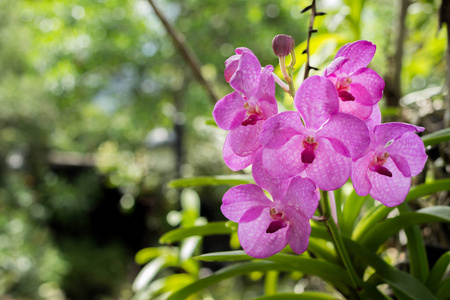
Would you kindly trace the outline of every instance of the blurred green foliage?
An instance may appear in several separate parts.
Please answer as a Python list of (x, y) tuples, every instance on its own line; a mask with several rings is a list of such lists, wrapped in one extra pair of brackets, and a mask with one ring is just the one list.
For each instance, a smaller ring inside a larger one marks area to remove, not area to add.
[[(63, 299), (66, 295), (78, 299), (99, 299), (103, 297), (128, 297), (131, 283), (137, 271), (128, 247), (119, 241), (98, 242), (89, 230), (93, 224), (92, 215), (108, 199), (112, 210), (130, 219), (140, 210), (147, 220), (142, 245), (155, 246), (160, 235), (176, 224), (165, 219), (169, 210), (173, 219), (181, 208), (178, 191), (166, 187), (167, 182), (178, 175), (185, 177), (231, 173), (222, 162), (220, 149), (226, 133), (205, 123), (211, 116), (213, 104), (172, 44), (159, 20), (145, 0), (16, 0), (0, 1), (0, 294), (23, 299)], [(276, 34), (283, 33), (293, 36), (299, 46), (304, 40), (310, 15), (301, 15), (300, 10), (311, 2), (290, 0), (270, 1), (163, 0), (155, 2), (168, 19), (186, 38), (186, 42), (202, 62), (202, 72), (221, 96), (231, 91), (223, 79), (224, 60), (233, 54), (236, 47), (248, 47), (259, 57), (262, 65), (277, 64), (277, 58), (272, 54), (271, 41)], [(337, 48), (356, 39), (368, 39), (379, 46), (371, 67), (382, 74), (390, 73), (396, 13), (393, 1), (337, 1), (318, 1), (318, 8), (328, 14), (316, 20), (317, 33), (311, 41), (318, 45), (311, 62), (323, 70)], [(445, 30), (438, 31), (437, 19), (438, 1), (419, 0), (411, 4), (407, 20), (408, 29), (402, 74), (404, 94), (443, 84), (444, 72)], [(219, 203), (224, 187), (197, 190), (201, 199), (209, 199), (209, 214), (220, 219)], [(174, 148), (174, 120), (184, 128), (181, 164), (177, 163)], [(278, 99), (288, 108), (293, 102), (277, 89)], [(120, 200), (116, 204), (105, 191), (118, 190)], [(442, 107), (442, 97), (437, 96), (434, 108)], [(197, 207), (194, 219), (201, 218)]]

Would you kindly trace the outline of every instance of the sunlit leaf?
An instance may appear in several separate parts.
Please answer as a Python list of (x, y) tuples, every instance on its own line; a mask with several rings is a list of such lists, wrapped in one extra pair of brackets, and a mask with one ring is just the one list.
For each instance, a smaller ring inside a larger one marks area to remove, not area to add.
[(169, 247), (151, 247), (142, 249), (136, 254), (135, 259), (136, 263), (140, 264), (144, 264), (157, 257), (164, 255), (175, 255), (175, 253), (173, 249)]
[(201, 226), (188, 227), (184, 228), (179, 228), (171, 231), (163, 235), (160, 239), (160, 243), (173, 243), (192, 236), (201, 236), (230, 234), (235, 231), (235, 227), (234, 223), (224, 221), (222, 222), (211, 222), (205, 225)]

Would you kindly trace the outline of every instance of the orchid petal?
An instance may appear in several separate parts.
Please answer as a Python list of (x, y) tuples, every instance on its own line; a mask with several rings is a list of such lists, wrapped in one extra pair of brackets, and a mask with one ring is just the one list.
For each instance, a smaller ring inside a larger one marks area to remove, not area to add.
[(240, 222), (242, 218), (246, 211), (252, 208), (260, 208), (261, 211), (265, 207), (269, 207), (274, 204), (266, 196), (263, 190), (258, 186), (254, 184), (246, 184), (233, 187), (226, 192), (223, 197), (222, 201), (221, 210), (225, 217), (232, 221), (236, 222)]
[(368, 68), (362, 68), (351, 74), (352, 83), (350, 85), (350, 91), (355, 97), (356, 101), (364, 105), (373, 105), (377, 103), (382, 98), (383, 90), (385, 86), (384, 80), (374, 71)]
[(226, 130), (230, 130), (235, 128), (241, 125), (241, 123), (245, 118), (246, 114), (246, 110), (244, 106), (245, 100), (238, 92), (234, 92), (227, 95), (218, 101), (215, 106), (212, 114), (217, 125), (222, 129)]
[(247, 156), (243, 156), (243, 157), (236, 154), (232, 151), (230, 146), (229, 143), (229, 136), (227, 136), (223, 147), (223, 158), (225, 163), (231, 170), (236, 171), (241, 170), (247, 167), (252, 164), (255, 158), (255, 156), (258, 151), (256, 151), (253, 153)]
[(309, 164), (306, 169), (308, 176), (320, 189), (328, 191), (334, 190), (340, 188), (347, 180), (350, 175), (351, 165), (351, 159), (341, 155), (334, 150), (330, 142), (326, 139), (318, 139), (319, 145), (315, 151), (316, 157), (313, 163)]
[(399, 138), (406, 133), (411, 132), (422, 132), (425, 128), (409, 124), (403, 123), (393, 122), (391, 123), (387, 123), (375, 126), (374, 130), (375, 140), (377, 145), (384, 146), (389, 142), (391, 142)]
[(386, 206), (391, 207), (396, 206), (402, 203), (405, 199), (410, 189), (411, 182), (411, 178), (403, 176), (401, 172), (397, 168), (393, 161), (389, 157), (383, 166), (389, 170), (392, 174), (392, 178), (372, 171), (368, 171), (368, 177), (370, 181), (372, 186), (370, 191), (370, 195), (375, 199), (381, 202)]
[(339, 57), (335, 59), (334, 59), (332, 63), (329, 65), (327, 67), (324, 72), (323, 76), (327, 77), (331, 76), (334, 72), (338, 71), (345, 62), (349, 61), (349, 58), (343, 57)]
[(287, 209), (290, 207), (286, 207), (286, 211), (285, 213), (290, 222), (290, 226), (287, 232), (287, 241), (290, 246), (295, 253), (300, 254), (306, 251), (309, 243), (309, 239), (311, 232), (311, 227), (308, 219), (304, 215), (293, 209)]
[[(318, 137), (328, 138), (331, 142), (336, 151), (345, 156), (355, 158), (361, 157), (369, 146), (370, 142), (370, 138), (368, 129), (364, 122), (352, 115), (342, 113), (338, 113), (331, 116), (330, 120), (324, 125), (322, 129), (317, 132)], [(348, 149), (350, 156), (344, 149)], [(342, 148), (342, 143), (346, 147)]]
[(345, 74), (349, 74), (361, 68), (365, 67), (369, 64), (373, 57), (376, 51), (376, 47), (373, 43), (364, 40), (360, 40), (345, 46), (343, 50), (338, 52), (335, 58), (342, 57), (346, 57), (351, 59), (341, 67), (341, 72)]
[(256, 93), (260, 82), (261, 66), (258, 60), (254, 54), (246, 51), (244, 51), (241, 55), (238, 68), (237, 68), (233, 77), (231, 78), (230, 83), (231, 87), (237, 91), (240, 92), (249, 98)]
[[(427, 159), (427, 156), (425, 152), (425, 148), (422, 139), (414, 133), (405, 133), (399, 138), (394, 141), (390, 146), (386, 147), (386, 151), (387, 151), (394, 162), (404, 176), (415, 176), (420, 173), (423, 169)], [(399, 165), (407, 163), (410, 173), (405, 173), (402, 167)]]
[(301, 160), (301, 153), (304, 149), (302, 145), (303, 136), (299, 135), (292, 136), (292, 138), (279, 148), (263, 148), (263, 152), (262, 157), (264, 169), (268, 171), (270, 175), (276, 178), (287, 178), (295, 176), (301, 172), (305, 169), (305, 164)]
[(340, 101), (339, 110), (340, 112), (350, 114), (362, 120), (365, 120), (372, 114), (373, 106), (369, 106), (363, 105), (356, 101)]
[(273, 117), (269, 119), (264, 123), (262, 132), (260, 134), (260, 140), (261, 144), (268, 148), (278, 148), (285, 144), (287, 141), (295, 135), (302, 134), (306, 131), (301, 122), (300, 116), (298, 112), (290, 111), (286, 111), (280, 113)]
[(373, 135), (374, 127), (381, 124), (381, 113), (380, 108), (378, 104), (377, 104), (373, 106), (373, 109), (371, 115), (366, 119), (364, 121), (366, 124), (368, 128), (371, 135)]
[(286, 234), (290, 226), (288, 222), (286, 227), (280, 229), (272, 233), (268, 233), (266, 232), (270, 225), (274, 221), (270, 216), (270, 208), (266, 207), (262, 211), (252, 208), (247, 211), (242, 218), (249, 221), (240, 222), (238, 228), (238, 235), (240, 243), (246, 253), (251, 256), (257, 258), (265, 258), (273, 255), (284, 249), (287, 244)]
[[(261, 74), (260, 77), (260, 81), (258, 89), (255, 95), (255, 97), (258, 101), (259, 102), (263, 101), (275, 106), (276, 108), (277, 101), (276, 103), (275, 92), (275, 82), (272, 73), (274, 69), (273, 66), (269, 65), (263, 69)], [(267, 118), (270, 117), (269, 115)]]
[(332, 114), (338, 112), (339, 108), (339, 98), (335, 87), (329, 79), (315, 75), (308, 78), (304, 81), (298, 90), (295, 95), (294, 102), (295, 106), (299, 112), (305, 123), (306, 128), (311, 129), (317, 129), (329, 119)]
[(367, 174), (371, 161), (375, 154), (375, 152), (371, 151), (364, 156), (357, 160), (352, 162), (351, 179), (356, 193), (361, 196), (365, 196), (370, 193), (371, 185)]
[(229, 142), (231, 150), (236, 154), (242, 156), (247, 156), (251, 154), (257, 150), (261, 145), (259, 141), (259, 135), (262, 129), (263, 121), (259, 121), (252, 125), (244, 126), (240, 126), (229, 131)]
[(296, 210), (300, 211), (304, 214), (307, 219), (311, 218), (314, 214), (317, 208), (319, 201), (318, 196), (316, 192), (316, 185), (308, 178), (304, 178), (297, 176), (292, 179), (288, 188), (285, 196), (283, 200), (284, 205), (291, 207)]
[(262, 161), (262, 151), (258, 151), (254, 162), (252, 166), (252, 174), (256, 184), (257, 184), (262, 188), (268, 191), (271, 195), (274, 200), (284, 199), (283, 198), (290, 183), (291, 179), (285, 179), (273, 178), (264, 168)]
[(230, 81), (232, 77), (235, 73), (239, 64), (240, 55), (234, 55), (230, 57), (225, 61), (224, 79), (225, 77), (226, 82), (230, 82)]

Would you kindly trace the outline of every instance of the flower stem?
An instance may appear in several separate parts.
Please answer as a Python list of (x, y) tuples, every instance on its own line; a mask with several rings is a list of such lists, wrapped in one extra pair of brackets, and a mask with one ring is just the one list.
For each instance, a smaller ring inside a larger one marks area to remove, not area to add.
[(349, 274), (353, 287), (358, 294), (359, 298), (363, 300), (367, 298), (362, 287), (362, 280), (358, 276), (352, 264), (349, 256), (344, 244), (342, 237), (336, 224), (332, 217), (331, 212), (330, 205), (328, 197), (328, 192), (324, 191), (321, 191), (321, 203), (324, 215), (328, 218), (326, 225), (334, 242), (336, 250)]

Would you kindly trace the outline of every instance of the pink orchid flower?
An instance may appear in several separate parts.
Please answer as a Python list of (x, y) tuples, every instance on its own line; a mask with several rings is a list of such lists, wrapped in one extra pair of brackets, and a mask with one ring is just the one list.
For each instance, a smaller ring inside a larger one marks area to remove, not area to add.
[(218, 126), (223, 129), (230, 131), (224, 145), (223, 154), (224, 160), (228, 167), (235, 171), (243, 169), (252, 163), (254, 159), (256, 151), (261, 147), (259, 140), (259, 134), (262, 129), (262, 124), (269, 118), (278, 113), (277, 103), (275, 97), (275, 83), (272, 73), (274, 68), (269, 65), (262, 69), (258, 60), (254, 54), (249, 50), (245, 48), (240, 48), (236, 49), (237, 55), (230, 57), (226, 62), (225, 77), (235, 91), (227, 95), (217, 102), (213, 111), (213, 116)]
[[(289, 244), (293, 251), (299, 254), (305, 252), (308, 246), (311, 229), (309, 222), (317, 208), (319, 199), (316, 187), (310, 179), (298, 176), (291, 179), (272, 179), (262, 167), (262, 164), (255, 161), (253, 172), (256, 181), (260, 183), (263, 187), (253, 184), (249, 184), (233, 187), (224, 195), (221, 211), (230, 220), (238, 223), (238, 235), (240, 243), (246, 253), (254, 258), (265, 258), (273, 255), (281, 251)], [(262, 187), (268, 190), (273, 197), (273, 201), (266, 196)], [(256, 160), (261, 160), (261, 152), (258, 153)]]
[(319, 76), (312, 76), (305, 80), (295, 95), (294, 104), (299, 112), (289, 111), (283, 112), (267, 120), (263, 127), (260, 137), (263, 147), (262, 159), (264, 167), (275, 178), (287, 178), (295, 176), (305, 170), (307, 175), (320, 189), (329, 191), (341, 187), (346, 181), (350, 175), (351, 169), (351, 159), (362, 157), (370, 143), (369, 132), (364, 122), (352, 115), (344, 113), (339, 113), (339, 100), (336, 89), (330, 80)]
[(415, 134), (417, 132), (422, 132), (424, 128), (408, 124), (400, 123), (387, 123), (374, 126), (372, 133), (372, 141), (367, 153), (362, 157), (352, 163), (352, 176), (353, 185), (357, 194), (363, 196), (369, 194), (375, 199), (390, 207), (396, 206), (404, 201), (410, 189), (411, 183), (411, 176), (415, 176), (421, 172), (427, 159), (424, 145), (420, 137)]
[(340, 111), (354, 115), (363, 120), (370, 116), (374, 104), (378, 103), (382, 97), (383, 90), (385, 86), (384, 80), (374, 71), (367, 67), (374, 55), (376, 50), (376, 46), (370, 42), (362, 40), (344, 45), (337, 53), (333, 62), (325, 69), (324, 76), (332, 81), (336, 88), (340, 99)]

